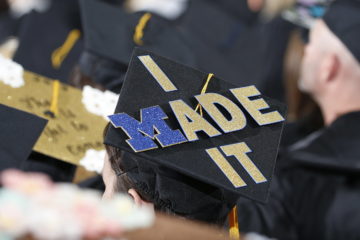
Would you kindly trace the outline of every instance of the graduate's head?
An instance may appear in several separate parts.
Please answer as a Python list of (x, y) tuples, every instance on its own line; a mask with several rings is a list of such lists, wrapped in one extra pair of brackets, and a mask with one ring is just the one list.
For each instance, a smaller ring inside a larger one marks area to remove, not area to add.
[[(113, 176), (103, 180), (108, 181), (106, 195), (110, 194), (115, 189), (131, 194), (136, 201), (142, 204), (149, 202), (154, 204), (155, 209), (210, 223), (222, 224), (240, 195), (259, 201), (266, 201), (281, 132), (283, 119), (279, 112), (283, 113), (284, 108), (271, 99), (266, 102), (254, 86), (237, 87), (210, 74), (204, 73), (160, 56), (154, 53), (140, 49), (135, 49), (125, 79), (114, 114), (109, 116), (110, 123), (104, 142), (107, 148), (108, 157), (104, 172), (110, 172)], [(246, 109), (241, 110), (240, 101), (242, 101)]]
[(147, 159), (142, 159), (134, 154), (122, 151), (118, 148), (106, 145), (107, 152), (103, 172), (103, 177), (106, 188), (103, 197), (106, 198), (111, 198), (114, 193), (120, 192), (129, 194), (134, 200), (136, 204), (152, 206), (157, 210), (169, 214), (173, 214), (184, 217), (188, 219), (203, 221), (208, 223), (222, 225), (231, 209), (236, 202), (237, 197), (228, 195), (222, 190), (192, 178), (179, 173), (169, 168), (153, 163)]
[(137, 188), (136, 184), (130, 179), (127, 172), (124, 168), (122, 159), (124, 154), (120, 149), (110, 146), (106, 145), (106, 153), (104, 161), (104, 165), (102, 174), (103, 180), (105, 184), (105, 190), (103, 194), (103, 199), (108, 199), (112, 198), (115, 193), (119, 192), (123, 193), (128, 194), (133, 198), (135, 203), (140, 206), (143, 205), (149, 205), (153, 207), (152, 199), (143, 194), (141, 190)]
[(340, 102), (342, 96), (349, 96), (353, 95), (360, 90), (360, 52), (360, 48), (358, 43), (360, 40), (360, 1), (354, 0), (338, 0), (330, 7), (322, 20), (317, 20), (311, 29), (310, 34), (310, 40), (306, 48), (302, 65), (301, 78), (299, 82), (300, 89), (310, 94), (319, 102), (336, 96)]

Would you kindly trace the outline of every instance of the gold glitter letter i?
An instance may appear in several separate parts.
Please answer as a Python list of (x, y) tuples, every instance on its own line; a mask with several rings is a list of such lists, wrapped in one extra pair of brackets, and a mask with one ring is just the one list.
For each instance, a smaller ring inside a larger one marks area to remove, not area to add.
[(167, 92), (173, 91), (178, 90), (167, 76), (156, 63), (149, 55), (144, 55), (146, 56), (138, 56), (139, 59), (146, 68), (160, 85), (166, 93)]

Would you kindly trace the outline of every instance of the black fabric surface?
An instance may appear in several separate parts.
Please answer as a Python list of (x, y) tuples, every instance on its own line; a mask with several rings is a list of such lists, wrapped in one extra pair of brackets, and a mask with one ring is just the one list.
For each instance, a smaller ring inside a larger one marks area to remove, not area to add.
[(105, 190), (105, 185), (103, 181), (102, 176), (98, 175), (95, 176), (90, 178), (89, 178), (79, 183), (78, 186), (82, 188), (86, 188), (100, 190), (98, 191), (104, 192)]
[[(82, 19), (84, 24), (85, 44), (85, 48), (86, 52), (82, 54), (80, 65), (82, 71), (93, 78), (94, 81), (113, 91), (118, 92), (122, 85), (123, 78), (130, 60), (133, 48), (137, 46), (133, 39), (135, 29), (144, 12), (128, 13), (122, 8), (102, 2), (98, 0), (81, 0), (81, 7)], [(152, 51), (177, 61), (195, 66), (196, 62), (193, 51), (188, 45), (183, 34), (176, 30), (176, 26), (165, 19), (153, 14), (151, 18), (143, 29), (144, 35), (142, 39), (143, 43), (142, 48)], [(118, 67), (117, 71), (114, 67)]]
[(97, 54), (90, 51), (84, 51), (80, 57), (79, 64), (82, 74), (91, 78), (95, 83), (99, 83), (105, 88), (113, 92), (118, 93), (120, 92), (123, 83), (127, 68), (127, 64), (123, 64), (108, 58), (103, 57)]
[(305, 139), (293, 145), (286, 158), (287, 165), (282, 168), (274, 179), (271, 187), (268, 205), (257, 204), (241, 198), (238, 203), (239, 223), (243, 232), (256, 231), (280, 239), (324, 239), (328, 240), (339, 239), (359, 239), (360, 231), (358, 227), (360, 220), (360, 208), (358, 203), (360, 199), (360, 129), (359, 125), (360, 119), (360, 112), (353, 112), (340, 117), (330, 126), (311, 135)]
[[(275, 162), (282, 127), (281, 123), (260, 127), (248, 117), (248, 125), (243, 130), (211, 138), (200, 136), (200, 141), (177, 145), (163, 149), (157, 149), (136, 154), (138, 156), (153, 161), (192, 177), (226, 190), (235, 194), (239, 194), (256, 200), (265, 201)], [(208, 75), (193, 69), (140, 49), (136, 49), (133, 55), (132, 61), (127, 73), (126, 80), (121, 91), (119, 101), (115, 111), (117, 113), (124, 112), (139, 120), (139, 109), (159, 105), (172, 120), (168, 121), (170, 127), (175, 130), (180, 128), (171, 111), (168, 101), (182, 99), (190, 106), (196, 106), (193, 96), (199, 94)], [(261, 184), (255, 184), (239, 163), (233, 162), (235, 170), (243, 177), (244, 181), (248, 183), (247, 187), (236, 189), (206, 154), (205, 149), (244, 141), (254, 151), (249, 156), (269, 181)], [(164, 92), (138, 59), (137, 56), (149, 54), (173, 82), (180, 91)], [(125, 141), (128, 137), (120, 130), (110, 127), (105, 140), (106, 144), (112, 145), (131, 153), (133, 151)], [(235, 102), (236, 101), (227, 90), (236, 87), (219, 79), (215, 76), (209, 85), (207, 91), (221, 93)], [(273, 100), (265, 98), (273, 110), (277, 110), (284, 115), (284, 109), (282, 105)], [(217, 126), (207, 115), (207, 120)]]
[(191, 47), (196, 57), (196, 68), (202, 71), (216, 74), (219, 77), (233, 84), (243, 86), (251, 84), (255, 85), (265, 95), (284, 102), (283, 56), (284, 57), (291, 31), (295, 29), (294, 25), (280, 18), (276, 18), (269, 22), (257, 22), (250, 25), (229, 16), (222, 12), (218, 9), (208, 8), (208, 15), (199, 10), (205, 17), (198, 16), (194, 13), (189, 13), (189, 17), (185, 14), (182, 20), (179, 24), (179, 30), (185, 35), (187, 44)]
[(0, 45), (10, 37), (18, 35), (17, 34), (18, 28), (21, 22), (22, 18), (15, 18), (12, 16), (11, 15), (9, 11), (5, 11), (0, 13)]
[(47, 120), (43, 119), (31, 114), (0, 104), (0, 114), (1, 118), (0, 123), (0, 171), (9, 168), (20, 168), (25, 160), (27, 159), (31, 152), (34, 145), (45, 127)]
[(55, 182), (72, 182), (76, 172), (77, 166), (60, 160), (40, 153), (33, 151), (30, 155), (27, 160), (23, 162), (20, 169), (26, 172), (38, 172), (46, 174)]

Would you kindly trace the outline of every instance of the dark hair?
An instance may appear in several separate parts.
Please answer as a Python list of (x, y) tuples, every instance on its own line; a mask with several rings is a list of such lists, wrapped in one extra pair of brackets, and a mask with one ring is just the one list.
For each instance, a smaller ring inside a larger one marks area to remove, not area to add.
[[(237, 197), (227, 193), (226, 196), (224, 191), (201, 181), (185, 175), (163, 166), (159, 166), (155, 163), (149, 163), (145, 160), (132, 154), (110, 145), (105, 145), (111, 167), (117, 176), (115, 191), (127, 193), (129, 189), (133, 188), (144, 201), (153, 203), (156, 210), (172, 215), (176, 215), (191, 219), (219, 225), (223, 225), (226, 219), (228, 213), (235, 204)], [(105, 129), (106, 134), (109, 125)], [(192, 199), (196, 202), (191, 204)], [(130, 166), (133, 161), (134, 165)]]
[[(121, 149), (108, 145), (105, 144), (105, 148), (108, 155), (109, 160), (111, 167), (115, 173), (117, 177), (116, 185), (114, 190), (117, 192), (127, 193), (129, 189), (133, 188), (134, 189), (135, 189), (141, 198), (146, 201), (151, 202), (152, 202), (152, 199), (146, 194), (142, 192), (142, 190), (137, 187), (129, 177), (125, 171), (122, 162), (123, 153)], [(110, 123), (108, 123), (104, 130), (104, 139), (110, 124)]]
[(9, 5), (7, 0), (0, 0), (0, 13), (2, 13), (9, 10)]

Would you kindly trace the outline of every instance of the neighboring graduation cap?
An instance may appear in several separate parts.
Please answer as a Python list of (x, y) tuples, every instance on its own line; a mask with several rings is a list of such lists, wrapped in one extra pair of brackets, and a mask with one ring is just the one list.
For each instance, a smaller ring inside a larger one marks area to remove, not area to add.
[(83, 45), (81, 38), (81, 22), (79, 10), (79, 5), (77, 0), (52, 0), (50, 8), (46, 11), (42, 13), (34, 11), (24, 16), (18, 28), (18, 32), (19, 46), (14, 56), (14, 61), (20, 63), (25, 69), (47, 77), (60, 80), (66, 83), (74, 66), (77, 62), (82, 51)]
[[(122, 129), (109, 126), (105, 140), (105, 144), (110, 145), (125, 151), (122, 161), (125, 172), (143, 191), (151, 195), (156, 204), (167, 204), (172, 211), (183, 215), (196, 216), (199, 220), (219, 217), (209, 209), (218, 207), (219, 203), (223, 208), (223, 214), (227, 214), (234, 205), (239, 195), (261, 201), (266, 201), (269, 187), (272, 176), (283, 124), (280, 122), (264, 126), (260, 126), (244, 111), (248, 123), (244, 129), (210, 138), (203, 131), (198, 134), (199, 140), (137, 153), (126, 142), (129, 138)], [(115, 113), (125, 113), (139, 121), (140, 109), (156, 106), (160, 106), (168, 117), (167, 123), (172, 130), (181, 129), (169, 105), (170, 101), (181, 99), (194, 110), (197, 105), (194, 96), (200, 94), (202, 90), (212, 93), (219, 93), (231, 100), (239, 107), (235, 98), (228, 90), (238, 87), (214, 77), (208, 79), (209, 75), (152, 53), (137, 48), (134, 52), (118, 102)], [(221, 169), (207, 154), (206, 149), (214, 148), (244, 142), (252, 149), (247, 154), (251, 160), (242, 162), (246, 168), (246, 171), (235, 157), (225, 157), (225, 161), (220, 160)], [(231, 167), (236, 171), (231, 173), (234, 178), (239, 174), (247, 186), (235, 187), (222, 171), (232, 171)], [(284, 117), (284, 107), (276, 101), (262, 96), (271, 107), (265, 111), (279, 111)], [(162, 80), (166, 79), (170, 80), (177, 90), (165, 92), (155, 78)], [(213, 127), (217, 126), (204, 111), (204, 117)], [(109, 117), (116, 126), (119, 115), (115, 114)], [(222, 107), (218, 108), (227, 116), (226, 112)], [(199, 210), (199, 206), (205, 207), (209, 208)], [(262, 173), (255, 177), (258, 172), (257, 168)], [(149, 131), (154, 130), (150, 124)], [(143, 119), (146, 126), (148, 120)], [(252, 177), (247, 171), (252, 172)], [(146, 69), (151, 69), (151, 73)]]
[(18, 110), (17, 109), (0, 104), (0, 160), (0, 171), (9, 168), (21, 168), (24, 162), (29, 156), (33, 147), (40, 136), (47, 123), (47, 120), (26, 112)]
[(240, 35), (240, 32), (244, 31), (246, 28), (239, 20), (229, 15), (216, 5), (208, 0), (199, 0), (197, 1), (190, 1), (187, 9), (184, 14), (179, 20), (179, 28), (184, 29), (187, 33), (193, 37), (198, 39), (205, 43), (211, 47), (217, 49), (223, 48)]
[[(104, 149), (102, 135), (103, 130), (106, 125), (106, 121), (102, 115), (105, 108), (116, 104), (116, 100), (112, 101), (113, 93), (103, 93), (97, 90), (93, 91), (89, 87), (84, 91), (75, 88), (27, 71), (21, 75), (23, 85), (16, 88), (0, 82), (0, 102), (9, 106), (33, 113), (41, 117), (47, 118), (50, 121), (34, 147), (34, 151), (74, 165), (79, 165), (80, 160), (84, 158), (88, 149), (94, 149), (99, 151)], [(35, 161), (39, 158), (37, 156), (33, 156)]]
[(10, 11), (5, 11), (7, 12), (0, 12), (0, 44), (2, 44), (10, 37), (15, 36), (19, 25), (21, 21), (21, 19), (16, 18), (11, 15)]
[(256, 25), (251, 21), (233, 16), (226, 11), (223, 7), (232, 5), (247, 9), (246, 2), (227, 0), (222, 7), (223, 2), (217, 4), (215, 1), (203, 0), (190, 2), (188, 9), (179, 21), (179, 28), (186, 37), (186, 41), (193, 51), (196, 57), (196, 68), (202, 71), (214, 73), (218, 77), (222, 79), (238, 86), (255, 85), (265, 94), (279, 100), (283, 99), (282, 77), (281, 76), (283, 52), (286, 50), (288, 36), (292, 27), (290, 23), (283, 21), (284, 24), (276, 19), (268, 23), (263, 23), (259, 21)]
[[(187, 9), (181, 18), (178, 20), (179, 28), (186, 30), (191, 36), (201, 40), (212, 48), (214, 48), (220, 51), (230, 47), (236, 40), (246, 34), (251, 24), (247, 20), (242, 18), (246, 14), (242, 14), (237, 16), (232, 15), (227, 11), (228, 3), (235, 0), (218, 1), (202, 0), (198, 0), (196, 1), (190, 1)], [(237, 1), (237, 6), (241, 9), (246, 9), (245, 2)]]
[(210, 2), (215, 5), (216, 5), (216, 7), (222, 11), (226, 12), (226, 14), (236, 18), (247, 24), (251, 25), (252, 24), (258, 20), (259, 13), (251, 10), (250, 9), (248, 5), (248, 1), (246, 0), (225, 0), (221, 1), (215, 0), (206, 0), (206, 2)]
[(134, 47), (139, 45), (148, 50), (156, 52), (172, 59), (192, 65), (195, 65), (194, 56), (192, 50), (184, 40), (184, 36), (176, 30), (176, 28), (169, 21), (154, 14), (139, 12), (131, 14), (126, 12), (122, 8), (102, 2), (98, 0), (81, 0), (81, 11), (84, 30), (85, 44), (86, 53), (82, 57), (80, 64), (81, 69), (87, 76), (95, 76), (95, 82), (102, 84), (107, 88), (120, 89), (117, 85), (121, 85), (122, 78), (126, 71)]
[(323, 18), (326, 24), (329, 28), (344, 44), (350, 51), (356, 59), (360, 62), (360, 4), (360, 0), (337, 0), (332, 3)]

